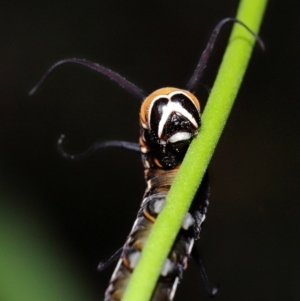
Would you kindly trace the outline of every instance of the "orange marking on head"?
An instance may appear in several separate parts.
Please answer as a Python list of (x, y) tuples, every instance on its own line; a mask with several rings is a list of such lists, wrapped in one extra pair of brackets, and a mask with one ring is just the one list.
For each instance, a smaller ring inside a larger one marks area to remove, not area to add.
[(171, 87), (165, 87), (167, 88), (162, 88), (157, 90), (152, 93), (147, 97), (145, 99), (142, 104), (140, 111), (140, 120), (142, 125), (148, 125), (148, 118), (149, 108), (154, 98), (161, 95), (162, 96), (166, 96), (171, 93), (176, 91), (185, 93), (193, 102), (199, 111), (200, 111), (200, 103), (196, 97), (189, 91), (182, 89)]

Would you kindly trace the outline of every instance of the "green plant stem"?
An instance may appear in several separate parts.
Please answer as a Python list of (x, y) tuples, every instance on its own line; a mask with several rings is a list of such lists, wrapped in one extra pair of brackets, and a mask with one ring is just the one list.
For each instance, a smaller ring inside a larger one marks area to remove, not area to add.
[[(174, 182), (167, 197), (167, 202), (163, 211), (161, 212), (154, 225), (147, 242), (143, 250), (142, 255), (132, 275), (129, 283), (122, 300), (125, 301), (146, 301), (150, 299), (160, 273), (161, 268), (165, 259), (168, 255), (179, 230), (183, 219), (191, 203), (204, 174), (223, 129), (233, 104), (247, 67), (255, 41), (254, 37), (240, 25), (235, 24), (226, 51), (202, 118), (202, 126), (199, 134), (197, 138), (193, 140)], [(237, 19), (241, 20), (255, 32), (258, 32), (266, 6), (268, 0), (241, 0), (238, 10)]]

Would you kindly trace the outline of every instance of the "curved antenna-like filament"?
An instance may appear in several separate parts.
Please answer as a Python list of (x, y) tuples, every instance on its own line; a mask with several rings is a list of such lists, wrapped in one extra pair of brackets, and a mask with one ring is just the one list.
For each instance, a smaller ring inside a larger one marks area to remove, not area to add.
[(99, 142), (94, 144), (85, 151), (82, 153), (74, 155), (71, 155), (65, 152), (62, 146), (63, 140), (65, 136), (66, 135), (62, 134), (59, 139), (57, 143), (57, 146), (58, 150), (64, 158), (71, 160), (77, 161), (88, 157), (93, 153), (99, 149), (101, 148), (112, 147), (119, 147), (131, 150), (138, 152), (140, 152), (140, 145), (137, 143), (130, 142), (118, 140), (112, 140)]
[(119, 259), (122, 253), (123, 249), (123, 247), (121, 248), (114, 253), (109, 259), (105, 261), (101, 261), (98, 265), (97, 269), (99, 272), (104, 270), (108, 267), (114, 262)]
[(69, 58), (57, 62), (49, 68), (37, 84), (33, 87), (29, 93), (30, 96), (36, 92), (36, 91), (54, 69), (63, 64), (70, 63), (74, 63), (82, 65), (94, 70), (104, 75), (117, 83), (123, 88), (130, 93), (142, 101), (147, 95), (144, 91), (117, 73), (108, 68), (96, 63), (89, 61), (85, 59), (73, 58)]
[(246, 24), (235, 18), (225, 18), (219, 22), (213, 31), (210, 37), (206, 47), (202, 54), (194, 72), (187, 85), (187, 90), (191, 91), (192, 92), (194, 91), (202, 75), (212, 51), (215, 44), (216, 39), (223, 25), (229, 22), (238, 23), (241, 25), (253, 35), (259, 44), (263, 51), (264, 51), (265, 47), (263, 42), (260, 37), (249, 28)]
[(192, 256), (196, 264), (202, 278), (204, 282), (205, 286), (207, 292), (209, 297), (213, 297), (217, 294), (219, 286), (220, 285), (214, 286), (215, 287), (211, 288), (209, 282), (205, 269), (201, 260), (200, 257), (198, 250), (196, 246), (194, 246), (192, 250)]

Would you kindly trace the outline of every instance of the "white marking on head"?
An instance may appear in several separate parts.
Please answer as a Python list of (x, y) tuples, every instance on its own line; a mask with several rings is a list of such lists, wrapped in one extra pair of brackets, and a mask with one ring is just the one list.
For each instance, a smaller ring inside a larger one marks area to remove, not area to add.
[(177, 132), (177, 133), (173, 135), (169, 138), (169, 142), (171, 143), (175, 143), (179, 141), (189, 140), (192, 136), (192, 134), (188, 132)]
[[(158, 137), (160, 138), (161, 136), (162, 130), (166, 121), (171, 113), (175, 111), (177, 111), (180, 113), (190, 121), (195, 127), (195, 128), (199, 128), (197, 122), (190, 113), (179, 104), (177, 103), (172, 102), (171, 99), (174, 95), (183, 95), (189, 99), (197, 111), (199, 111), (199, 109), (191, 98), (183, 91), (179, 89), (168, 94), (162, 94), (155, 97), (152, 101), (149, 107), (147, 119), (148, 125), (146, 125), (142, 124), (143, 127), (147, 129), (151, 129), (151, 125), (150, 123), (152, 111), (153, 107), (157, 100), (163, 99), (168, 99), (168, 104), (164, 107), (168, 107), (170, 103), (175, 105), (174, 108), (176, 109), (171, 112), (169, 107), (166, 112), (162, 113), (164, 114), (162, 115), (167, 114), (167, 116), (162, 116), (161, 120), (162, 119), (164, 118), (163, 124), (162, 125), (162, 129), (160, 130), (162, 120), (160, 121), (158, 133)], [(165, 108), (162, 109), (165, 110)]]
[(192, 99), (191, 100), (190, 96), (183, 91), (181, 90), (177, 90), (179, 91), (174, 91), (169, 94), (169, 96), (170, 98), (177, 94), (181, 95), (179, 94), (181, 94), (186, 96), (191, 102), (194, 106), (197, 111), (199, 111), (198, 107), (196, 105)]
[(159, 121), (158, 133), (157, 133), (159, 138), (161, 138), (164, 127), (170, 115), (175, 112), (177, 113), (178, 112), (179, 113), (190, 121), (195, 127), (196, 128), (198, 128), (198, 125), (194, 117), (185, 109), (183, 107), (181, 104), (173, 102), (169, 99), (169, 102), (162, 108), (163, 112), (160, 122)]
[(141, 124), (144, 129), (148, 129), (148, 125), (142, 122), (141, 123)]
[(147, 120), (149, 129), (151, 129), (151, 116), (153, 107), (156, 102), (157, 101), (163, 98), (165, 99), (169, 99), (167, 95), (162, 95), (164, 94), (160, 95), (159, 95), (154, 98), (151, 103), (149, 107)]

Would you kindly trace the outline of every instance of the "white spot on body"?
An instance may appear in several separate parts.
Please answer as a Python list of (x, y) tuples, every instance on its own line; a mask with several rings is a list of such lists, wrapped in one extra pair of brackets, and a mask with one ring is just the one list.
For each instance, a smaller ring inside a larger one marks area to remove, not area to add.
[(112, 281), (110, 282), (114, 281), (117, 275), (117, 271), (118, 272), (121, 265), (123, 261), (122, 258), (120, 258), (116, 267), (113, 273), (110, 281)]
[(141, 216), (140, 218), (136, 218), (136, 219), (134, 223), (132, 228), (131, 233), (135, 230), (135, 228), (142, 218)]
[(172, 301), (176, 292), (177, 287), (179, 283), (179, 277), (176, 277), (173, 284), (169, 297), (169, 300)]
[(149, 160), (145, 160), (144, 162), (145, 168), (148, 168), (149, 170), (150, 166), (150, 165), (148, 161)]
[(195, 222), (194, 218), (192, 216), (188, 211), (185, 215), (182, 225), (182, 227), (184, 230), (188, 230)]
[(140, 258), (141, 254), (141, 252), (139, 251), (134, 251), (129, 254), (127, 260), (128, 258), (129, 265), (131, 269), (134, 269), (136, 265)]
[(161, 270), (161, 274), (164, 278), (165, 277), (174, 269), (174, 263), (168, 258), (166, 258), (164, 262), (163, 266)]
[(151, 179), (147, 181), (147, 187), (149, 190), (152, 186), (152, 180)]
[(151, 208), (156, 214), (160, 213), (164, 206), (166, 201), (164, 199), (162, 200), (161, 198), (160, 200), (156, 200), (152, 205), (151, 203)]
[(200, 225), (201, 224), (204, 222), (204, 221), (206, 217), (206, 215), (204, 213), (201, 217)]
[(191, 254), (192, 249), (194, 244), (194, 240), (195, 241), (193, 237), (190, 242), (190, 244), (188, 250), (188, 254)]
[(147, 153), (148, 152), (148, 148), (146, 147), (141, 147), (141, 152), (143, 153)]

